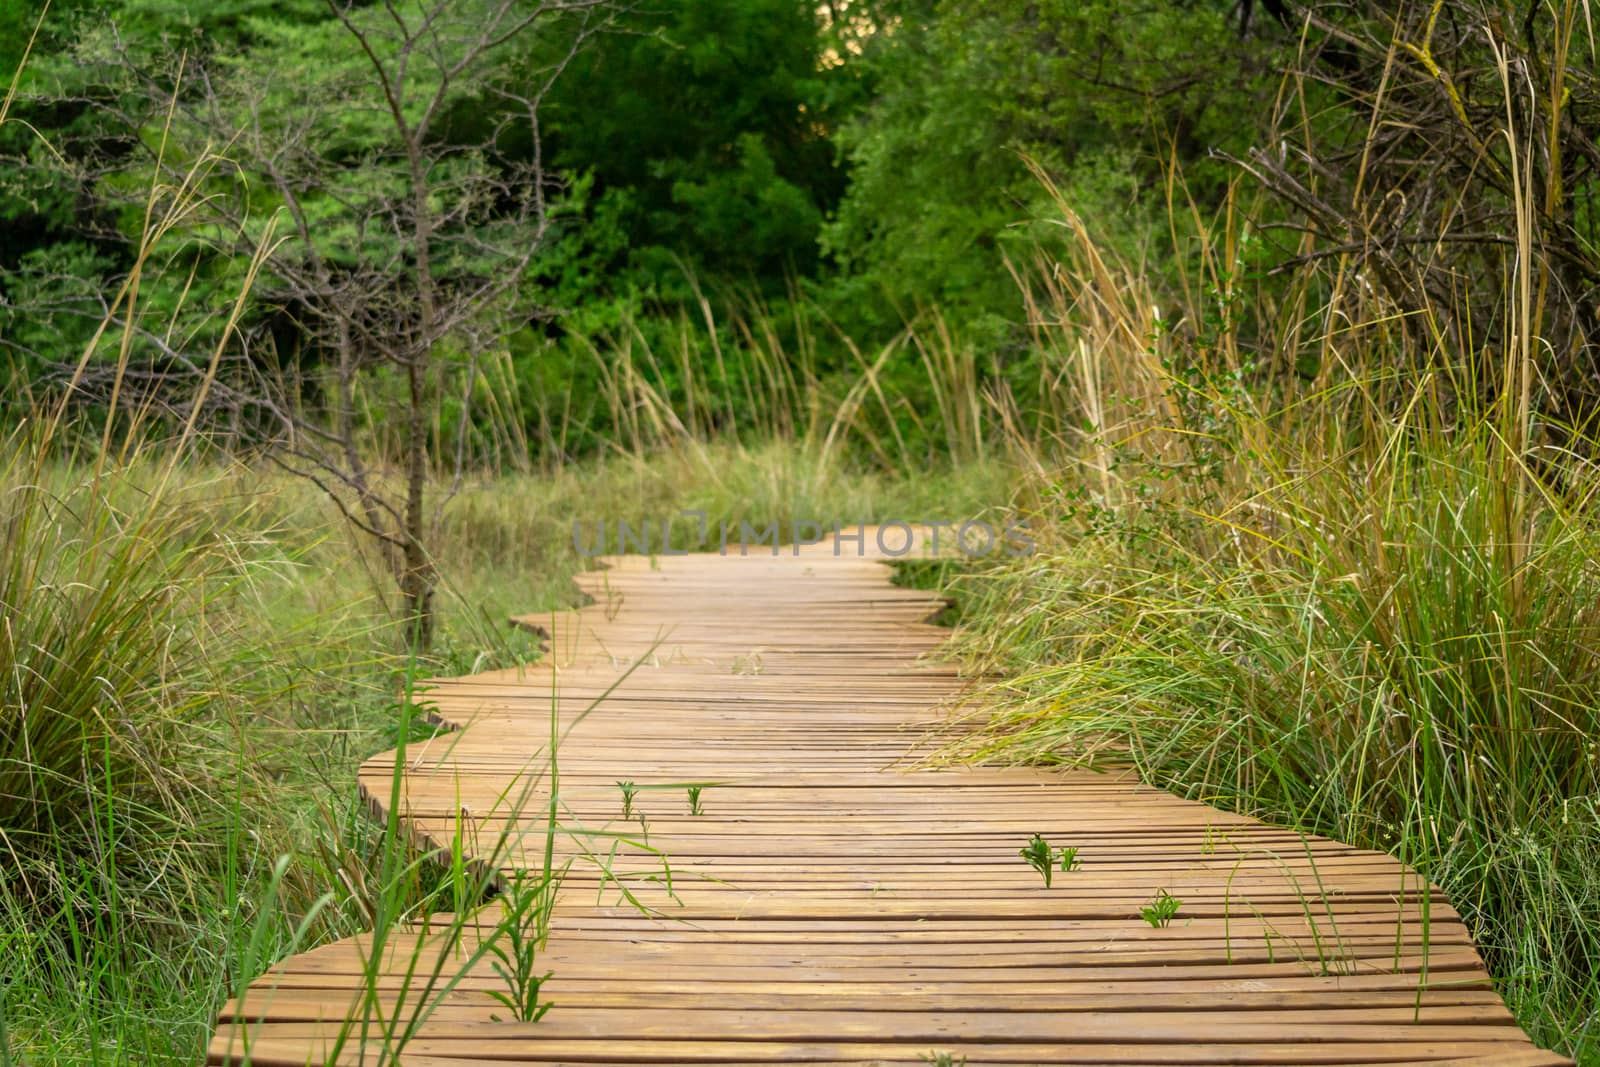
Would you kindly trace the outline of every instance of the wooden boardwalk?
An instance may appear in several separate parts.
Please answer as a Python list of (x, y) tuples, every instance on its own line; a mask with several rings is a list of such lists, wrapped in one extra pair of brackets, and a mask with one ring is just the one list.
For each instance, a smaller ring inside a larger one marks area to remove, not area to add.
[[(601, 831), (639, 829), (620, 818), (619, 779), (645, 786), (634, 800), (671, 869), (670, 893), (650, 855), (625, 848), (612, 865), (653, 914), (643, 914), (581, 859), (565, 881), (544, 960), (552, 1009), (540, 1023), (511, 1023), (486, 991), (503, 983), (480, 963), (437, 1006), (397, 1060), (416, 1067), (475, 1064), (921, 1064), (942, 1054), (974, 1064), (1472, 1064), (1528, 1067), (1569, 1062), (1533, 1047), (1503, 1007), (1457, 914), (1393, 858), (1263, 825), (1109, 775), (998, 768), (915, 770), (907, 755), (961, 685), (953, 669), (931, 658), (946, 635), (924, 621), (942, 605), (935, 596), (891, 586), (887, 566), (819, 544), (796, 556), (618, 558), (580, 581), (593, 605), (528, 622), (547, 631), (552, 655), (537, 667), (448, 680), (431, 693), (442, 718), (465, 728), (410, 753), (402, 817), (428, 842), (495, 837), (508, 826), (506, 799), (549, 739), (553, 692), (566, 722), (643, 660), (561, 746), (561, 798), (569, 823)], [(222, 1012), (208, 1061), (278, 1067), (325, 1062), (331, 1035), (353, 1015), (366, 940), (357, 937), (286, 959)], [(1017, 854), (1033, 833), (1079, 849), (1083, 868), (1045, 885)], [(394, 760), (377, 757), (362, 770), (362, 786), (379, 806), (387, 802)], [(1138, 913), (1163, 888), (1183, 902), (1170, 927), (1155, 930)], [(405, 931), (380, 983), (396, 997), (418, 932)], [(683, 783), (702, 782), (702, 814), (690, 815)], [(337, 1061), (379, 1063), (350, 1043)]]

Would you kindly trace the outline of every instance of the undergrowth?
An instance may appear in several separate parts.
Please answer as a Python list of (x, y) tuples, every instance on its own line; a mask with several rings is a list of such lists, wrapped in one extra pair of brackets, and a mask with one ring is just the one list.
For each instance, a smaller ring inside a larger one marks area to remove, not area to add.
[[(1060, 265), (1046, 260), (1029, 285), (1039, 336), (1073, 368), (1074, 402), (1086, 415), (1069, 464), (1037, 467), (1029, 504), (1041, 551), (992, 566), (965, 582), (964, 642), (972, 667), (1005, 676), (984, 698), (999, 711), (954, 745), (964, 755), (1048, 763), (1131, 759), (1147, 780), (1197, 799), (1398, 856), (1440, 885), (1463, 915), (1510, 1007), (1539, 1042), (1600, 1063), (1600, 742), (1600, 528), (1594, 523), (1600, 439), (1540, 420), (1529, 403), (1531, 307), (1509, 298), (1498, 348), (1453, 350), (1441, 334), (1432, 369), (1419, 376), (1384, 369), (1396, 310), (1374, 301), (1340, 309), (1311, 299), (1342, 287), (1315, 265), (1302, 278), (1305, 318), (1268, 317), (1275, 305), (1244, 298), (1231, 217), (1201, 235), (1206, 257), (1172, 323), (1138, 274), (1103, 258), (1082, 223), (1068, 212)], [(1366, 369), (1347, 377), (1267, 377), (1251, 366), (1261, 351), (1290, 366), (1305, 345), (1321, 351), (1320, 364)]]
[(825, 479), (781, 441), (749, 448), (722, 443), (577, 464), (544, 474), (488, 476), (467, 485), (444, 515), (440, 543), (446, 584), (436, 653), (416, 660), (396, 650), (383, 575), (314, 489), (270, 470), (196, 459), (165, 469), (159, 449), (133, 450), (122, 464), (64, 459), (39, 465), (26, 437), (11, 437), (0, 502), (8, 548), (0, 578), (4, 699), (0, 719), (0, 850), (0, 951), (7, 963), (0, 1007), (5, 1055), (24, 1063), (194, 1063), (221, 1001), (280, 955), (448, 903), (449, 863), (438, 858), (384, 859), (394, 843), (352, 788), (361, 759), (428, 731), (403, 698), (411, 679), (504, 667), (538, 655), (533, 638), (506, 625), (507, 615), (575, 604), (571, 575), (591, 564), (573, 546), (575, 520), (666, 518), (680, 509), (704, 510), (715, 519), (799, 517), (847, 522), (976, 512), (1003, 490), (1003, 469), (970, 467), (910, 482), (864, 468), (842, 468)]

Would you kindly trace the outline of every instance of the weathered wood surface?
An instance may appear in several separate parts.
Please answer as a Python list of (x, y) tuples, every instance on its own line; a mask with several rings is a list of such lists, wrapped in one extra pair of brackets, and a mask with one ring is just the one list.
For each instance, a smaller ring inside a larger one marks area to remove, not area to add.
[[(429, 843), (461, 839), (507, 868), (539, 863), (544, 792), (511, 810), (530, 782), (540, 789), (553, 702), (564, 729), (612, 686), (617, 688), (569, 733), (559, 751), (567, 855), (641, 827), (620, 817), (619, 779), (637, 782), (650, 845), (669, 857), (670, 892), (656, 856), (622, 845), (610, 865), (650, 914), (624, 902), (619, 887), (580, 857), (565, 880), (544, 960), (553, 1010), (535, 1025), (494, 1020), (507, 1012), (486, 994), (501, 981), (480, 963), (440, 1002), (398, 1058), (402, 1064), (915, 1064), (942, 1052), (974, 1064), (1472, 1064), (1532, 1067), (1568, 1061), (1533, 1047), (1494, 992), (1465, 928), (1445, 900), (1392, 858), (1265, 825), (1105, 774), (997, 768), (916, 770), (913, 749), (962, 684), (937, 654), (946, 633), (924, 621), (942, 606), (935, 596), (891, 586), (888, 566), (819, 544), (796, 555), (621, 557), (580, 580), (593, 605), (524, 622), (548, 634), (551, 656), (534, 667), (447, 680), (430, 693), (440, 717), (463, 729), (414, 748), (405, 767), (403, 819)], [(325, 1062), (333, 1035), (355, 1018), (367, 939), (357, 937), (286, 959), (221, 1012), (209, 1062), (274, 1066)], [(1082, 870), (1057, 876), (1051, 889), (1017, 855), (1032, 833), (1081, 849)], [(422, 930), (393, 937), (376, 1000), (392, 1014), (408, 959), (431, 951)], [(1184, 901), (1170, 928), (1151, 929), (1138, 912), (1162, 888)], [(388, 802), (393, 756), (367, 763), (360, 781), (377, 806)], [(338, 1062), (380, 1062), (375, 1042), (347, 1041)], [(690, 815), (682, 783), (704, 783), (701, 815)], [(494, 905), (473, 920), (491, 927)]]

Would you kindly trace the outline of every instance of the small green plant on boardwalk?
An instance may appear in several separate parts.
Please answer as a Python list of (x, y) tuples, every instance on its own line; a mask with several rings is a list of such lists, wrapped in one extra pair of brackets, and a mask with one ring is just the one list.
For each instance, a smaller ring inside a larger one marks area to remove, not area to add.
[(488, 990), (489, 995), (509, 1010), (517, 1022), (537, 1022), (547, 1013), (551, 1005), (540, 996), (543, 985), (553, 974), (547, 970), (541, 971), (538, 965), (539, 954), (547, 940), (551, 915), (560, 878), (549, 871), (522, 871), (510, 876), (504, 896), (504, 910), (497, 926), (497, 936), (488, 949), (494, 958), (490, 968), (508, 985), (506, 990)]
[(690, 816), (700, 816), (704, 814), (704, 810), (701, 800), (703, 786), (697, 785), (691, 785), (686, 788)]
[(966, 1067), (968, 1061), (966, 1057), (958, 1057), (947, 1051), (936, 1051), (927, 1053), (922, 1056), (922, 1061), (935, 1067)]
[(1158, 891), (1154, 899), (1140, 911), (1140, 915), (1152, 928), (1166, 928), (1177, 915), (1184, 901), (1175, 897), (1167, 890), (1163, 888)]
[(1041, 875), (1047, 888), (1051, 887), (1053, 872), (1051, 860), (1051, 849), (1046, 839), (1036, 833), (1030, 839), (1028, 843), (1019, 853), (1025, 861)]
[(1019, 854), (1028, 864), (1040, 874), (1047, 889), (1052, 886), (1054, 874), (1057, 868), (1063, 873), (1070, 873), (1078, 870), (1082, 867), (1078, 847), (1067, 847), (1053, 848), (1042, 835), (1035, 833)]
[(622, 795), (622, 818), (627, 819), (632, 817), (634, 812), (634, 800), (639, 788), (633, 780), (622, 780), (617, 782)]

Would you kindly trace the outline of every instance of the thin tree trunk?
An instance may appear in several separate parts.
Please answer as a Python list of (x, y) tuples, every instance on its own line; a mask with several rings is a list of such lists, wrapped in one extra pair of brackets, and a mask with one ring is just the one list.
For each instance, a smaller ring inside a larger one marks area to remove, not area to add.
[(419, 358), (408, 363), (409, 408), (406, 451), (407, 485), (405, 516), (406, 530), (401, 587), (405, 610), (406, 635), (411, 647), (419, 651), (426, 651), (431, 647), (434, 629), (433, 598), (435, 579), (433, 562), (426, 543), (426, 520), (424, 501), (427, 473), (427, 395), (426, 368)]
[(406, 438), (406, 490), (404, 570), (400, 581), (406, 614), (407, 636), (412, 648), (422, 652), (431, 649), (434, 632), (433, 596), (436, 577), (426, 538), (425, 490), (428, 471), (428, 372), (433, 352), (436, 311), (430, 253), (431, 221), (428, 215), (426, 173), (421, 151), (422, 130), (406, 130), (406, 147), (411, 173), (419, 322), (417, 339), (406, 363), (409, 407)]

